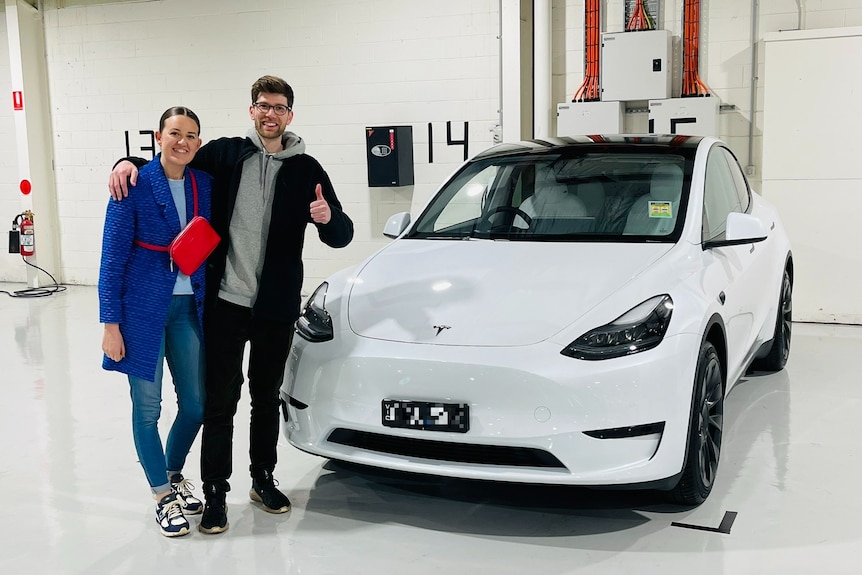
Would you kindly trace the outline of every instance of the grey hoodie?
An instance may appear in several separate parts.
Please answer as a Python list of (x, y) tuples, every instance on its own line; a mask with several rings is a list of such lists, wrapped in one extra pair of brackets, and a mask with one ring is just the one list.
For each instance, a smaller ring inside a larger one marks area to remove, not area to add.
[(219, 298), (244, 307), (252, 307), (257, 296), (258, 284), (262, 268), (272, 209), (272, 193), (276, 176), (285, 159), (305, 152), (305, 142), (293, 132), (285, 132), (282, 137), (284, 150), (271, 154), (265, 150), (256, 130), (251, 128), (246, 135), (260, 151), (244, 161), (235, 205), (229, 228), (229, 243), (225, 271), (220, 284)]

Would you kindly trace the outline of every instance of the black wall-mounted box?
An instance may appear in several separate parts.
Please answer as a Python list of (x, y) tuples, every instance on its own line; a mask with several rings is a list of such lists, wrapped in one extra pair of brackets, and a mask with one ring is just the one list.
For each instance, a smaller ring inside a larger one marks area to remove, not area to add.
[(366, 144), (369, 187), (392, 187), (405, 186), (414, 184), (413, 150), (412, 126), (387, 126), (385, 127), (366, 127)]
[(20, 250), (20, 236), (18, 230), (9, 231), (9, 253), (13, 253), (17, 254)]

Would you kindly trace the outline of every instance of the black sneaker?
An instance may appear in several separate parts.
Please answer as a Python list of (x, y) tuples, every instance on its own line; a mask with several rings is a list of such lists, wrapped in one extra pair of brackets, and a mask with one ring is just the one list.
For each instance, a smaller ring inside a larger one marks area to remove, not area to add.
[(276, 488), (278, 484), (269, 471), (265, 471), (260, 475), (252, 480), (252, 487), (249, 494), (251, 500), (260, 504), (265, 511), (278, 514), (290, 511), (291, 507), (290, 499)]
[(198, 527), (199, 531), (206, 534), (215, 534), (225, 532), (229, 527), (227, 516), (226, 492), (213, 486), (209, 486), (205, 488), (205, 504), (200, 523)]

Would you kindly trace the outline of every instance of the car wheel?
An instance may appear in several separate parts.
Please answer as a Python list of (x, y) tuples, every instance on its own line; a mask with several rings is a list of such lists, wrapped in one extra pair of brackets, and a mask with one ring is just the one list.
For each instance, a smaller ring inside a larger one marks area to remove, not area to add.
[(783, 277), (772, 345), (768, 355), (755, 362), (755, 368), (766, 371), (779, 371), (784, 368), (789, 357), (791, 339), (792, 319), (792, 284), (789, 273), (785, 269)]
[(671, 499), (676, 503), (688, 505), (698, 505), (706, 499), (712, 489), (718, 468), (722, 435), (724, 390), (721, 364), (715, 347), (708, 341), (702, 344), (699, 355), (694, 384), (693, 403), (689, 426), (687, 454), (681, 478), (670, 494)]

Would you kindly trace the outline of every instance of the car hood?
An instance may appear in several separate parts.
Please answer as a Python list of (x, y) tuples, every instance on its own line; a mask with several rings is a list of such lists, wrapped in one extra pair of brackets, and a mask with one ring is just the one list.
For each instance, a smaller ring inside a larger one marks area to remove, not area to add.
[(384, 340), (442, 345), (507, 346), (527, 345), (545, 340), (569, 325), (631, 280), (670, 250), (672, 244), (521, 242), (478, 240), (405, 240), (396, 240), (367, 261), (351, 282), (347, 312), (350, 329), (359, 336)]

